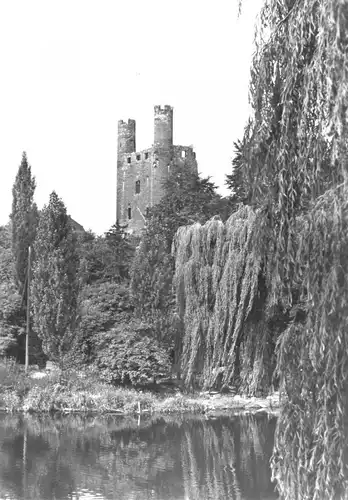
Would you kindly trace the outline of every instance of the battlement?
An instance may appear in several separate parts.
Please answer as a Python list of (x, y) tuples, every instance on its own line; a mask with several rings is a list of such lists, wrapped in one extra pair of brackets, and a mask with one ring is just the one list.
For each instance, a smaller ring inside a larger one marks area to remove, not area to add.
[(128, 121), (119, 120), (118, 123), (119, 127), (122, 126), (132, 126), (136, 124), (134, 123), (136, 123), (134, 119), (128, 119)]
[(167, 104), (163, 107), (158, 105), (154, 107), (154, 145), (162, 149), (168, 150), (172, 147), (173, 143), (173, 108)]
[(163, 107), (160, 105), (156, 105), (155, 107), (154, 105), (154, 110), (155, 114), (158, 113), (158, 114), (163, 113), (173, 112), (173, 107), (172, 107), (169, 105), (164, 105)]
[(118, 154), (129, 153), (135, 151), (136, 147), (136, 121), (132, 119), (128, 119), (128, 122), (124, 122), (123, 120), (118, 120)]
[(150, 161), (153, 155), (153, 148), (147, 148), (147, 149), (140, 151), (124, 152), (120, 152), (119, 155), (119, 160), (129, 165), (134, 163), (135, 164), (142, 161)]

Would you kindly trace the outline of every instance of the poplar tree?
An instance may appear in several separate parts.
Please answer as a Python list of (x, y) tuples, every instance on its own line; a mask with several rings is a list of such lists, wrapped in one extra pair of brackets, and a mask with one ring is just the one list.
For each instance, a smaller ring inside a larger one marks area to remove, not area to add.
[(30, 166), (25, 152), (23, 152), (22, 159), (15, 180), (12, 191), (13, 198), (12, 203), (12, 211), (10, 216), (12, 223), (12, 248), (15, 264), (15, 281), (19, 294), (24, 294), (23, 304), (26, 305), (26, 290), (24, 290), (28, 264), (28, 248), (33, 244), (38, 216), (37, 208), (33, 201), (36, 184), (35, 179), (32, 175)]
[(76, 239), (71, 226), (64, 203), (55, 192), (51, 193), (48, 205), (44, 207), (41, 213), (34, 247), (36, 258), (33, 268), (33, 278), (31, 287), (32, 297), (32, 308), (35, 330), (42, 341), (43, 349), (48, 358), (59, 363), (63, 361), (64, 354), (68, 351), (75, 325), (78, 293), (78, 256), (76, 246)]

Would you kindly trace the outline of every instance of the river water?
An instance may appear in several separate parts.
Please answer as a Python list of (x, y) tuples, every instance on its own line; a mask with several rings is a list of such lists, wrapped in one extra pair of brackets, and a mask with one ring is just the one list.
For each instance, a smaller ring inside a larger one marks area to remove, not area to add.
[(276, 419), (265, 415), (206, 418), (189, 416), (182, 417), (134, 418), (111, 418), (73, 416), (59, 417), (13, 416), (0, 413), (0, 499), (20, 500), (24, 499), (47, 500), (55, 499), (88, 500), (97, 499), (138, 500), (230, 500), (278, 499), (272, 482), (269, 463), (272, 452)]

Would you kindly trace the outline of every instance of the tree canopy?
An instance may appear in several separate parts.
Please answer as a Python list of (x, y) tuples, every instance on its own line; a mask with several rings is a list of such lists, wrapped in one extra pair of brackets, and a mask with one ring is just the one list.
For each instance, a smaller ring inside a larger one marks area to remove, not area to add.
[(154, 327), (161, 339), (178, 352), (177, 338), (177, 331), (179, 324), (173, 316), (175, 300), (172, 284), (174, 269), (174, 263), (171, 254), (171, 246), (175, 233), (180, 226), (198, 221), (203, 223), (208, 220), (210, 216), (219, 212), (224, 217), (228, 209), (229, 201), (221, 198), (216, 192), (216, 188), (209, 178), (202, 178), (185, 163), (172, 166), (168, 179), (164, 182), (164, 195), (159, 203), (150, 209), (147, 219), (146, 227), (144, 231), (134, 259), (131, 278), (131, 284), (135, 307), (137, 312), (141, 317), (145, 317)]

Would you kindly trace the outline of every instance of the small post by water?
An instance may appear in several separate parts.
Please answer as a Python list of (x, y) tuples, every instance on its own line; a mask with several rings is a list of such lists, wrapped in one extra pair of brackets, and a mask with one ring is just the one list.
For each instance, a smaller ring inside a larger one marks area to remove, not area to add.
[(29, 246), (28, 249), (28, 258), (27, 279), (27, 306), (26, 317), (26, 336), (25, 357), (25, 373), (27, 373), (29, 365), (29, 340), (30, 318), (30, 276), (31, 254), (31, 246)]

